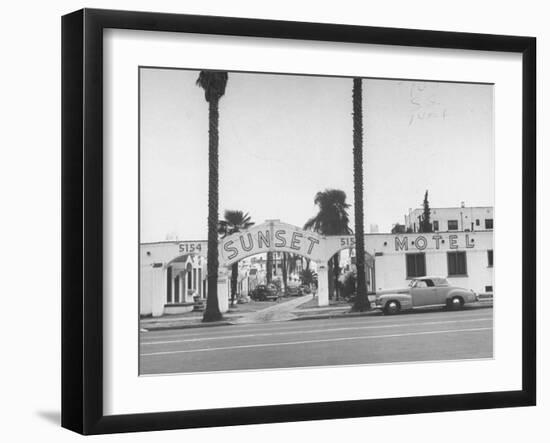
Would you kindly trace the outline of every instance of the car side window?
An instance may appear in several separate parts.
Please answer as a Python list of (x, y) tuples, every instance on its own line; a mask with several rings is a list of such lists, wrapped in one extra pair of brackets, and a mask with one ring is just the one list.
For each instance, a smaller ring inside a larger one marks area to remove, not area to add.
[(425, 281), (426, 285), (429, 287), (433, 287), (435, 286), (433, 281), (428, 279), (426, 280)]
[(421, 280), (417, 280), (415, 286), (413, 287), (418, 288), (426, 288), (427, 286), (426, 281)]

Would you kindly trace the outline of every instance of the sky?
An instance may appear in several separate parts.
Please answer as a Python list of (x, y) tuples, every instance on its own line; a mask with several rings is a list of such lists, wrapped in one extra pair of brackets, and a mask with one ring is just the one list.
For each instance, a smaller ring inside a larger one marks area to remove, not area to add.
[[(330, 187), (346, 191), (353, 228), (353, 163), (352, 78), (229, 72), (226, 92), (220, 101), (219, 146), (220, 218), (226, 208), (247, 211), (256, 225), (272, 218), (301, 227), (317, 211), (313, 201), (316, 193)], [(389, 232), (395, 222), (403, 223), (409, 208), (420, 207), (427, 189), (431, 207), (454, 207), (464, 201), (467, 206), (492, 206), (494, 202), (493, 85), (392, 80), (388, 79), (363, 79), (363, 147), (365, 232), (370, 232), (371, 225), (377, 224), (380, 232)], [(207, 238), (208, 151), (208, 108), (202, 89), (195, 84), (199, 71), (174, 69), (142, 68), (140, 72), (140, 182), (141, 242), (168, 240), (203, 240)]]

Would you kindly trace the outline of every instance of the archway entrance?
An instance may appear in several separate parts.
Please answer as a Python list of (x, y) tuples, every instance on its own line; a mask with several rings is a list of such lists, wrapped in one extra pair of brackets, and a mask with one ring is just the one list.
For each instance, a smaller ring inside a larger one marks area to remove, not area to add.
[(193, 303), (196, 297), (203, 298), (206, 296), (206, 259), (200, 255), (194, 254), (183, 254), (166, 264), (166, 305), (172, 305)]
[[(236, 288), (236, 302), (241, 298), (263, 299), (267, 292), (270, 299), (277, 299), (282, 296), (295, 296), (304, 293), (317, 292), (316, 263), (307, 264), (306, 258), (298, 254), (276, 251), (269, 251), (243, 258), (227, 267), (230, 273), (228, 277), (234, 279), (231, 283), (231, 289)], [(315, 275), (315, 284), (303, 273), (309, 268), (310, 273)], [(237, 268), (237, 273), (230, 272)]]
[(246, 231), (240, 232), (225, 238), (220, 242), (219, 247), (220, 266), (228, 268), (234, 263), (248, 257), (260, 254), (291, 254), (301, 256), (313, 263), (317, 273), (317, 298), (319, 306), (327, 306), (329, 302), (329, 271), (328, 262), (336, 253), (352, 246), (353, 236), (323, 236), (311, 231), (305, 231), (295, 226), (283, 223), (278, 220), (269, 220), (264, 223), (253, 227)]

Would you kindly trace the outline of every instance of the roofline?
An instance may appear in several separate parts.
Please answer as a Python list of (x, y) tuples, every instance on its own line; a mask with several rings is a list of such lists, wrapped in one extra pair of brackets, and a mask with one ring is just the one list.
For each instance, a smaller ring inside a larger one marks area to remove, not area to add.
[[(434, 232), (415, 232), (393, 233), (389, 232), (369, 233), (363, 234), (366, 236), (389, 236), (404, 235), (441, 234), (460, 234), (464, 233), (466, 234), (479, 233), (494, 232), (494, 229), (479, 229), (481, 230), (467, 231), (460, 231), (456, 230), (450, 231), (441, 231), (441, 230)], [(150, 242), (138, 243), (142, 246), (158, 245), (167, 244), (176, 244), (188, 242), (203, 243), (207, 243), (207, 240), (180, 240), (176, 241), (164, 241)], [(348, 236), (355, 236), (352, 234), (347, 235), (341, 235), (337, 237)], [(274, 252), (283, 252), (281, 251), (271, 251)], [(343, 249), (349, 249), (347, 246)], [(330, 238), (330, 236), (324, 238)]]
[(165, 240), (161, 241), (145, 242), (140, 242), (140, 245), (146, 245), (165, 244), (169, 244), (190, 243), (207, 243), (207, 240)]
[[(430, 210), (437, 209), (483, 209), (489, 208), (494, 210), (494, 206), (465, 206), (463, 207), (430, 207)], [(416, 209), (411, 209), (410, 213), (411, 212), (418, 210), (424, 211), (423, 210), (423, 208), (414, 208)]]

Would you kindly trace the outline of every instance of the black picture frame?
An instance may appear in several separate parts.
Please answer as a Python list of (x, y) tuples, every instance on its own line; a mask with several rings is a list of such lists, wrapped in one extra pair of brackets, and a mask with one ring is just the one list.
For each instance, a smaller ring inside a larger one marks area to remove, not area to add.
[[(62, 17), (62, 426), (83, 434), (95, 434), (340, 418), (525, 406), (536, 405), (536, 77), (536, 38), (527, 37), (432, 31), (221, 17), (84, 9)], [(103, 412), (103, 298), (102, 294), (103, 274), (103, 145), (103, 31), (108, 28), (307, 40), (434, 48), (445, 48), (522, 53), (522, 159), (523, 182), (522, 233), (522, 390), (446, 395), (233, 408), (106, 416)]]

